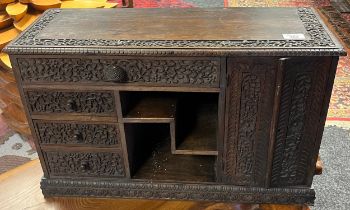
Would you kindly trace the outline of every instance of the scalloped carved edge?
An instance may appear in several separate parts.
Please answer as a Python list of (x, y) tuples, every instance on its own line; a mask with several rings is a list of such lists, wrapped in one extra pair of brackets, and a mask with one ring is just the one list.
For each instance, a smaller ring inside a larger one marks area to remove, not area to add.
[(257, 203), (301, 204), (313, 204), (315, 197), (315, 190), (306, 188), (269, 188), (245, 187), (229, 185), (211, 184), (204, 185), (181, 183), (152, 183), (139, 181), (131, 182), (85, 180), (71, 179), (67, 180), (61, 179), (49, 179), (43, 178), (41, 182), (41, 188), (43, 193), (46, 197), (57, 196), (76, 196), (99, 197), (111, 197), (134, 198), (157, 199), (193, 200), (207, 201), (224, 202)]
[[(62, 11), (59, 9), (51, 9), (44, 13), (44, 15), (19, 37), (4, 49), (6, 52), (15, 54), (38, 53), (49, 53), (58, 54), (66, 53), (112, 54), (133, 55), (137, 54), (150, 55), (185, 55), (189, 56), (202, 55), (230, 55), (234, 54), (253, 55), (265, 54), (272, 55), (331, 55), (344, 55), (347, 53), (335, 43), (329, 35), (325, 28), (311, 8), (298, 8), (297, 11), (301, 21), (311, 38), (310, 40), (199, 40), (125, 40), (82, 39), (37, 39), (36, 36)], [(89, 46), (111, 47), (108, 49), (89, 49)], [(76, 46), (76, 48), (66, 50), (65, 46)], [(191, 50), (197, 48), (203, 49), (198, 52)], [(217, 48), (217, 52), (211, 51)], [(268, 48), (270, 49), (259, 50), (263, 48)], [(128, 49), (130, 48), (140, 48), (138, 49)], [(179, 50), (173, 48), (181, 48)], [(248, 48), (256, 48), (253, 50)]]

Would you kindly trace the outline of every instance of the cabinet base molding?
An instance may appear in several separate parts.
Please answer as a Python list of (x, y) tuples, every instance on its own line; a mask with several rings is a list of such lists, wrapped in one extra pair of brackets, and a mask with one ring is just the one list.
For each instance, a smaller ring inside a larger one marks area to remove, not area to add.
[(43, 178), (41, 182), (41, 188), (45, 197), (66, 196), (103, 197), (153, 199), (176, 200), (195, 200), (219, 202), (260, 203), (296, 204), (313, 204), (315, 199), (315, 190), (306, 188), (270, 188), (246, 187), (230, 185), (210, 184), (169, 183), (165, 182), (156, 182), (134, 181), (127, 182), (94, 180), (68, 179), (49, 179)]

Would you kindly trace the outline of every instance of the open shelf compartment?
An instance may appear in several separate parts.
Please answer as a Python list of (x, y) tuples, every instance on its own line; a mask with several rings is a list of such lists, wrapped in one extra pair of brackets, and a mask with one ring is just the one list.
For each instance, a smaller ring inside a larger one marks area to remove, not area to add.
[(218, 93), (193, 93), (171, 92), (142, 92), (122, 91), (120, 95), (122, 110), (122, 121), (124, 124), (125, 136), (129, 157), (129, 162), (132, 174), (132, 178), (139, 179), (171, 180), (180, 181), (193, 181), (210, 182), (215, 181), (215, 164), (217, 152), (218, 103)]
[(170, 138), (168, 133), (169, 125), (162, 123), (125, 123), (125, 132), (130, 134), (128, 141), (129, 164), (131, 171), (131, 178), (136, 179), (174, 181), (207, 182), (215, 182), (215, 164), (216, 158), (215, 156), (189, 155), (179, 155), (171, 153), (170, 142)]
[(157, 92), (121, 92), (121, 99), (123, 118), (124, 123), (169, 123), (169, 130), (171, 141), (171, 152), (174, 154), (197, 155), (217, 155), (217, 149), (218, 105), (218, 95), (214, 93), (197, 93)]
[(205, 101), (198, 99), (198, 101), (190, 108), (188, 110), (185, 118), (181, 117), (176, 121), (177, 128), (176, 133), (176, 139), (172, 143), (172, 150), (173, 154), (204, 155), (217, 155), (217, 145), (218, 107), (216, 103), (212, 103), (212, 101)]

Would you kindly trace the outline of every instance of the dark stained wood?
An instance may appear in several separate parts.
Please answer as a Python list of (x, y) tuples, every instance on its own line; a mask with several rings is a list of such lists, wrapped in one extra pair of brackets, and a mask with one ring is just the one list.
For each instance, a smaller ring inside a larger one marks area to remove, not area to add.
[[(132, 86), (152, 87), (156, 86), (161, 87), (196, 87), (217, 88), (219, 85), (220, 63), (218, 57), (203, 57), (195, 59), (191, 57), (146, 57), (114, 56), (107, 56), (102, 59), (98, 56), (84, 56), (84, 58), (74, 57), (72, 58), (49, 56), (30, 58), (21, 55), (17, 60), (22, 79), (25, 84), (41, 84), (50, 83), (67, 84), (76, 83), (87, 84), (92, 83), (96, 85), (111, 86), (117, 86), (120, 88)], [(69, 66), (75, 66), (76, 71)], [(58, 72), (54, 69), (60, 69)]]
[[(261, 39), (274, 40), (284, 40), (282, 34), (305, 34), (307, 40), (309, 37), (299, 17), (295, 8), (221, 8), (205, 8), (171, 9), (173, 8), (159, 9), (154, 9), (112, 10), (105, 10), (101, 12), (98, 10), (70, 10), (62, 10), (58, 17), (39, 34), (37, 38), (46, 39), (94, 39), (119, 40), (209, 40), (257, 40)], [(72, 19), (80, 19), (73, 23)], [(118, 25), (118, 30), (113, 29)], [(70, 32), (75, 30), (75, 34)], [(74, 29), (79, 28), (79, 31)]]
[(88, 121), (89, 122), (56, 121), (34, 120), (34, 124), (39, 138), (40, 145), (63, 146), (86, 146), (109, 147), (120, 147), (121, 143), (120, 136), (120, 130), (118, 127), (118, 123), (94, 122)]
[(132, 8), (133, 6), (133, 0), (122, 0), (122, 7), (127, 8)]
[[(276, 128), (276, 134), (274, 154), (271, 181), (271, 186), (293, 186), (297, 185), (306, 186), (311, 186), (311, 181), (314, 174), (318, 152), (319, 144), (321, 140), (321, 136), (319, 136), (319, 129), (323, 129), (326, 117), (321, 114), (325, 106), (330, 102), (325, 97), (330, 94), (328, 89), (330, 77), (334, 77), (334, 74), (328, 74), (332, 69), (332, 57), (314, 57), (308, 58), (308, 62), (305, 62), (305, 58), (300, 58), (294, 57), (285, 60), (283, 85), (281, 90), (279, 118)], [(327, 100), (327, 104), (324, 104), (324, 100)]]
[[(198, 182), (213, 182), (215, 179), (215, 172), (214, 168), (215, 158), (208, 156), (199, 156), (172, 154), (170, 148), (170, 143), (169, 139), (165, 139), (157, 144), (155, 149), (148, 158), (136, 172), (133, 177), (136, 179), (157, 180), (183, 181)], [(147, 141), (150, 139), (143, 139), (143, 141)]]
[(172, 120), (175, 118), (176, 112), (176, 105), (177, 103), (175, 98), (157, 97), (145, 97), (133, 104), (133, 107), (130, 107), (128, 112), (124, 115), (123, 120), (124, 122), (128, 122), (128, 120), (133, 119), (138, 119), (140, 122), (147, 121), (154, 119), (156, 123), (156, 119), (163, 120)]
[[(125, 167), (125, 176), (126, 178), (130, 178), (130, 168), (128, 154), (127, 146), (126, 142), (124, 124), (119, 122), (118, 127), (119, 125), (120, 139), (122, 147), (123, 158)], [(121, 119), (121, 121), (123, 117), (120, 92), (115, 90), (114, 95), (115, 100), (116, 104), (117, 112), (118, 119)]]
[(284, 58), (279, 59), (276, 75), (276, 80), (273, 109), (270, 131), (270, 145), (269, 143), (267, 162), (268, 162), (266, 176), (265, 185), (266, 187), (270, 187), (271, 176), (272, 172), (272, 164), (274, 153), (275, 142), (276, 136), (276, 128), (278, 120), (279, 109), (280, 105), (279, 106), (280, 100), (281, 90), (283, 78), (284, 69), (284, 63), (286, 59), (285, 58)]
[(319, 151), (321, 143), (324, 128), (326, 120), (328, 110), (329, 106), (329, 102), (331, 97), (334, 81), (337, 69), (337, 68), (339, 57), (332, 57), (331, 59), (331, 63), (329, 68), (327, 82), (324, 92), (321, 111), (320, 115), (320, 119), (317, 132), (316, 137), (314, 142), (313, 153), (311, 156), (311, 163), (308, 172), (307, 177), (308, 175), (307, 185), (311, 186), (313, 178), (312, 173), (316, 171), (317, 164), (317, 160), (319, 156)]
[(224, 147), (220, 154), (223, 170), (223, 178), (224, 182), (232, 183), (237, 185), (254, 186), (265, 186), (266, 180), (265, 176), (268, 171), (268, 150), (270, 142), (270, 130), (273, 110), (275, 90), (275, 80), (277, 68), (277, 58), (251, 57), (246, 57), (242, 58), (236, 57), (228, 59), (227, 74), (228, 81), (226, 92), (226, 114)]
[(68, 114), (52, 114), (48, 115), (36, 114), (31, 115), (32, 117), (32, 119), (51, 120), (53, 119), (58, 120), (70, 120), (83, 121), (102, 122), (118, 122), (117, 118), (112, 116), (84, 116), (77, 114), (79, 115), (72, 113)]
[[(95, 90), (105, 90), (128, 91), (158, 91), (181, 92), (220, 92), (220, 89), (218, 88), (198, 87), (194, 86), (184, 87), (162, 86), (156, 87), (158, 86), (145, 86), (144, 84), (140, 85), (134, 84), (131, 86), (127, 84), (119, 84), (116, 86), (109, 85), (95, 84), (99, 86), (93, 86), (94, 91)], [(70, 88), (69, 84), (61, 83), (58, 84), (54, 86), (50, 86), (53, 84), (51, 83), (41, 83), (39, 84), (26, 84), (22, 85), (27, 89), (39, 89), (43, 88), (48, 89), (54, 89), (52, 90), (59, 89), (63, 90), (65, 89), (69, 90)], [(76, 90), (86, 90), (91, 89), (91, 86), (82, 84), (76, 84), (74, 85)]]
[[(170, 9), (90, 10), (49, 10), (29, 29), (5, 48), (10, 56), (24, 108), (33, 134), (44, 174), (41, 184), (43, 194), (48, 197), (59, 196), (80, 196), (194, 200), (245, 203), (228, 207), (232, 209), (276, 209), (284, 206), (250, 205), (246, 203), (312, 204), (315, 198), (315, 192), (311, 186), (338, 59), (345, 52), (311, 8), (232, 8)], [(226, 209), (225, 205), (217, 204), (213, 205), (198, 204), (197, 209)], [(302, 41), (298, 37), (306, 36)]]
[[(218, 116), (218, 112), (217, 101), (214, 101), (213, 104), (209, 103), (200, 103), (193, 111), (194, 118), (192, 124), (185, 126), (191, 128), (182, 134), (176, 136), (176, 147), (173, 153), (176, 154), (185, 154), (208, 155), (217, 155), (217, 138)], [(181, 129), (181, 124), (178, 123), (178, 130)]]

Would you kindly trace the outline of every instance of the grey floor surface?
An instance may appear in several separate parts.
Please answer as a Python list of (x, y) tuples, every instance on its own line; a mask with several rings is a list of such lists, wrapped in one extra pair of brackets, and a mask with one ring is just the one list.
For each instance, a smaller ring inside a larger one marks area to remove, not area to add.
[(334, 126), (327, 126), (324, 131), (320, 152), (321, 158), (324, 163), (323, 174), (319, 176), (315, 176), (313, 183), (313, 187), (316, 192), (316, 197), (315, 206), (311, 207), (312, 210), (350, 210), (350, 131)]

